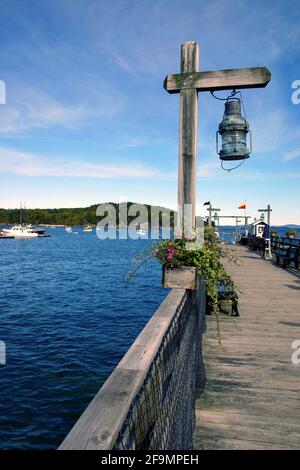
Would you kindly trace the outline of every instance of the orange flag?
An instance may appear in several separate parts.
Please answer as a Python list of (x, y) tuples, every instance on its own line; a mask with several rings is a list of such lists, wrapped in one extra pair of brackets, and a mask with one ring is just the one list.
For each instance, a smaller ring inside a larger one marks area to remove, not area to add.
[(246, 203), (243, 203), (239, 205), (238, 208), (239, 209), (246, 209)]

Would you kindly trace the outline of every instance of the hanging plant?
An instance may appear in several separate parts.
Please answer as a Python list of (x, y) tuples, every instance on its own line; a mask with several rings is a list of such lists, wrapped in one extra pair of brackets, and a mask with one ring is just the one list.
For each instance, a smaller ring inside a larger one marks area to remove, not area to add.
[(160, 262), (164, 269), (171, 270), (192, 267), (197, 268), (198, 275), (203, 276), (205, 281), (208, 300), (207, 304), (210, 311), (216, 314), (220, 312), (219, 297), (220, 292), (229, 292), (227, 299), (232, 299), (236, 304), (238, 298), (237, 289), (233, 280), (226, 271), (221, 261), (222, 257), (236, 264), (237, 260), (226, 243), (222, 244), (218, 242), (214, 230), (206, 226), (204, 236), (204, 244), (200, 248), (194, 249), (187, 249), (188, 245), (192, 240), (184, 238), (175, 238), (154, 243), (147, 251), (140, 255), (134, 260), (135, 266), (127, 277), (128, 281), (132, 278), (140, 267), (145, 264), (151, 259), (156, 259)]

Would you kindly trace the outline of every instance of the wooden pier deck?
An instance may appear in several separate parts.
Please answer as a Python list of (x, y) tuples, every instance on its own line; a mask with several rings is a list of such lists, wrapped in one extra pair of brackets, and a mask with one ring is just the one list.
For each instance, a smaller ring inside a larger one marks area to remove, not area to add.
[(240, 318), (222, 316), (221, 323), (222, 347), (219, 346), (216, 331), (216, 321), (214, 317), (208, 317), (206, 334), (204, 336), (204, 357), (208, 379), (206, 391), (196, 403), (196, 429), (194, 435), (194, 449), (300, 449), (300, 365), (293, 365), (291, 360), (292, 352), (291, 345), (296, 340), (300, 340), (300, 278), (262, 259), (256, 254), (241, 247), (237, 248), (242, 263), (238, 266), (227, 263), (227, 268), (242, 291), (240, 295)]

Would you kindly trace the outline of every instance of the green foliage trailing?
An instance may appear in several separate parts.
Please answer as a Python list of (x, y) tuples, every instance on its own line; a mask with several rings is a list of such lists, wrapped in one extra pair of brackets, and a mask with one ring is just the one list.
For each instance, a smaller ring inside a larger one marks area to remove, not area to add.
[(134, 260), (135, 266), (128, 276), (129, 279), (133, 277), (138, 269), (149, 260), (155, 258), (166, 268), (171, 269), (183, 267), (194, 267), (198, 268), (198, 274), (204, 277), (206, 285), (206, 290), (208, 298), (208, 303), (211, 309), (215, 314), (219, 313), (218, 291), (219, 285), (229, 286), (234, 293), (233, 295), (237, 297), (236, 293), (237, 289), (231, 277), (226, 271), (220, 259), (225, 258), (233, 262), (237, 262), (231, 251), (226, 244), (219, 243), (215, 235), (214, 229), (210, 227), (205, 227), (204, 239), (204, 243), (202, 247), (197, 249), (188, 249), (190, 240), (183, 238), (176, 238), (154, 243), (149, 250), (142, 254)]

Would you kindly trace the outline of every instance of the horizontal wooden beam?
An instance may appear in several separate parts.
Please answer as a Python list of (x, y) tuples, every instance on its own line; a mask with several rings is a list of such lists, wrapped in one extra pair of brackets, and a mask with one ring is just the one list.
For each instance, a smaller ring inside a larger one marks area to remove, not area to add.
[(244, 215), (224, 216), (220, 215), (220, 216), (217, 217), (220, 218), (232, 218), (241, 219), (239, 218), (245, 219), (249, 219), (253, 217), (251, 216), (242, 216)]
[(171, 93), (178, 93), (182, 90), (187, 89), (197, 89), (199, 92), (232, 89), (259, 88), (264, 87), (268, 84), (271, 78), (271, 74), (267, 68), (263, 67), (255, 67), (251, 68), (231, 69), (226, 70), (185, 73), (169, 75), (165, 78), (164, 85), (165, 90)]

